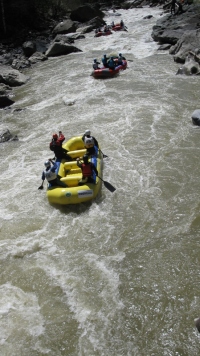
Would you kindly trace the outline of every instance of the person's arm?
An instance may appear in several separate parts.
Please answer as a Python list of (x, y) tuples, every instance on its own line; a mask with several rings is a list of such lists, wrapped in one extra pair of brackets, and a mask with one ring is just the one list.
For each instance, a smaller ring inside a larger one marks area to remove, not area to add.
[(97, 176), (98, 176), (98, 170), (97, 170), (95, 165), (92, 163), (91, 162), (92, 168)]
[(59, 136), (58, 141), (62, 143), (65, 139), (65, 136), (61, 133), (63, 132), (59, 131)]
[(99, 147), (98, 142), (95, 138), (96, 137), (93, 137), (94, 143), (95, 146)]
[(82, 163), (81, 165), (80, 160), (80, 158), (78, 158), (76, 159), (77, 163), (77, 166), (81, 168)]
[[(42, 177), (41, 178), (44, 183), (45, 178), (45, 174), (43, 170)], [(43, 183), (42, 182), (42, 184), (43, 184)]]
[(51, 167), (51, 171), (54, 172), (56, 171), (57, 167), (57, 163), (52, 161), (50, 158), (50, 162), (54, 165)]

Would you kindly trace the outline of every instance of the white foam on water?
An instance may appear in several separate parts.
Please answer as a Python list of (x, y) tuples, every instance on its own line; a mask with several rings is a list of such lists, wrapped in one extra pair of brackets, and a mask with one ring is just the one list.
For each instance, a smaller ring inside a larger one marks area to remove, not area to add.
[[(129, 30), (101, 38), (95, 38), (93, 33), (86, 34), (85, 39), (74, 42), (82, 52), (50, 59), (33, 68), (30, 73), (31, 78), (25, 86), (15, 89), (17, 103), (11, 108), (22, 107), (23, 111), (1, 110), (1, 128), (8, 127), (12, 133), (18, 135), (20, 141), (1, 144), (0, 157), (1, 181), (0, 222), (1, 248), (0, 253), (1, 273), (1, 307), (4, 329), (1, 334), (1, 344), (4, 354), (14, 354), (17, 346), (17, 354), (34, 349), (39, 353), (57, 355), (62, 352), (72, 355), (100, 355), (165, 354), (167, 339), (169, 352), (174, 353), (174, 345), (181, 345), (180, 335), (191, 342), (183, 344), (181, 353), (195, 354), (197, 347), (192, 343), (188, 315), (197, 314), (198, 300), (191, 295), (183, 301), (175, 298), (180, 293), (185, 294), (185, 285), (191, 286), (198, 277), (194, 261), (198, 260), (194, 230), (198, 231), (198, 216), (199, 207), (197, 195), (199, 177), (198, 130), (194, 130), (189, 123), (190, 114), (198, 104), (198, 79), (193, 77), (185, 79), (175, 76), (177, 66), (168, 54), (158, 52), (158, 44), (151, 40), (152, 27), (162, 10), (153, 8), (120, 10), (121, 15), (106, 17), (107, 24), (122, 18)], [(112, 194), (102, 183), (102, 192), (95, 202), (71, 207), (54, 207), (47, 202), (46, 189), (38, 191), (45, 159), (53, 156), (48, 147), (53, 133), (61, 129), (67, 138), (84, 133), (88, 128), (99, 141), (102, 151), (109, 157), (104, 160), (103, 179), (116, 187), (116, 191)], [(107, 80), (96, 80), (91, 75), (93, 59), (114, 52), (123, 53), (128, 60), (128, 68), (117, 76)], [(184, 330), (176, 321), (185, 317), (187, 326)], [(21, 331), (17, 331), (17, 320), (23, 325)], [(146, 328), (146, 320), (153, 327)], [(154, 16), (150, 19), (143, 18), (150, 14)], [(161, 342), (155, 347), (155, 338)], [(195, 296), (199, 293), (192, 287)], [(186, 317), (183, 310), (189, 311)], [(172, 326), (173, 332), (168, 332)]]

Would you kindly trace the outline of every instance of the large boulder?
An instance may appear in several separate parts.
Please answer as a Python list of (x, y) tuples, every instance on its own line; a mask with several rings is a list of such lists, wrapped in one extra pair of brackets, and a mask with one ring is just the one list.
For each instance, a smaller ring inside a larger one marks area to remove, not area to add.
[(12, 99), (11, 100), (7, 94), (3, 95), (0, 95), (0, 108), (5, 108), (12, 105), (14, 102)]
[(43, 61), (48, 60), (48, 57), (44, 54), (40, 52), (36, 52), (31, 56), (29, 57), (29, 61), (31, 64), (35, 64), (35, 63)]
[(169, 43), (173, 45), (179, 41), (186, 31), (197, 30), (199, 27), (199, 22), (200, 6), (198, 5), (196, 6), (192, 5), (190, 6), (184, 7), (184, 12), (176, 16), (170, 14), (164, 16), (157, 21), (155, 26), (153, 26), (152, 38), (157, 42), (161, 43)]
[(56, 35), (57, 34), (64, 34), (72, 32), (76, 32), (76, 27), (77, 27), (75, 23), (72, 20), (68, 19), (64, 21), (63, 21), (58, 24), (57, 25), (53, 30), (52, 32)]
[(28, 81), (29, 78), (17, 70), (5, 67), (3, 67), (1, 68), (0, 77), (0, 83), (3, 83), (10, 86), (11, 87), (15, 87), (20, 86), (24, 84)]
[(23, 43), (22, 48), (23, 48), (24, 54), (26, 57), (30, 57), (35, 51), (36, 53), (36, 43), (32, 41), (27, 41)]
[(200, 68), (199, 63), (195, 61), (191, 58), (187, 59), (182, 67), (178, 70), (177, 74), (194, 75), (199, 75), (200, 71)]
[(96, 7), (91, 6), (88, 4), (81, 6), (71, 12), (70, 16), (71, 20), (81, 22), (83, 23), (88, 21), (96, 17), (98, 17), (103, 18), (105, 15), (101, 10)]
[(174, 55), (174, 60), (179, 63), (184, 63), (186, 59), (188, 54), (190, 51), (195, 52), (199, 49), (200, 49), (200, 31), (199, 29), (197, 30), (186, 31), (181, 37), (175, 45), (170, 48), (169, 53)]
[(200, 126), (200, 109), (196, 109), (192, 114), (192, 116), (191, 116), (193, 124), (196, 125)]
[(53, 42), (50, 46), (46, 52), (46, 56), (49, 57), (53, 57), (62, 55), (66, 55), (75, 52), (81, 52), (81, 50), (76, 47), (69, 44), (67, 44), (63, 41), (59, 41), (61, 42)]

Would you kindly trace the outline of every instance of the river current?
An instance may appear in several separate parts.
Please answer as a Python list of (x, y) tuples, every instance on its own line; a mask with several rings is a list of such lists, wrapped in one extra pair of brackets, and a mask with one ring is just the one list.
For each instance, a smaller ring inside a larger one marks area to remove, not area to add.
[[(200, 337), (194, 325), (194, 318), (200, 316), (199, 260), (200, 204), (199, 200), (200, 154), (199, 141), (200, 129), (192, 124), (191, 113), (199, 107), (199, 77), (176, 76), (178, 66), (168, 52), (158, 51), (158, 44), (151, 39), (152, 27), (161, 14), (161, 10), (153, 8), (142, 9), (119, 10), (117, 14), (109, 11), (105, 19), (109, 23), (123, 19), (129, 31), (96, 38), (92, 32), (74, 43), (82, 52), (50, 59), (27, 71), (31, 79), (23, 86), (15, 89), (15, 103), (10, 110), (0, 110), (1, 128), (7, 128), (19, 137), (19, 142), (1, 143), (0, 158), (1, 181), (0, 226), (0, 338), (1, 356), (62, 356), (190, 356), (199, 355)], [(89, 128), (100, 144), (102, 151), (109, 157), (104, 159), (103, 178), (117, 189), (113, 194), (103, 185), (101, 195), (94, 202), (75, 206), (52, 206), (47, 202), (46, 189), (39, 190), (44, 161), (53, 156), (48, 146), (53, 133), (62, 130), (66, 139), (82, 134)], [(93, 59), (101, 60), (102, 56), (113, 52), (122, 54), (128, 59), (128, 68), (116, 77), (104, 80), (95, 79), (91, 76)], [(154, 15), (151, 19), (143, 19), (148, 14)]]

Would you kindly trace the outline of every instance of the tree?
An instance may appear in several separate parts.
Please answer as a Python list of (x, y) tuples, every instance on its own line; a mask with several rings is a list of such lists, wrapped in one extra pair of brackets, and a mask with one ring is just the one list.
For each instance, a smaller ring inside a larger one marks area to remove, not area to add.
[(5, 35), (6, 33), (6, 23), (5, 19), (4, 4), (4, 0), (0, 0), (1, 4), (2, 19), (3, 29)]

